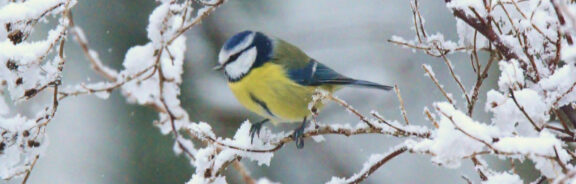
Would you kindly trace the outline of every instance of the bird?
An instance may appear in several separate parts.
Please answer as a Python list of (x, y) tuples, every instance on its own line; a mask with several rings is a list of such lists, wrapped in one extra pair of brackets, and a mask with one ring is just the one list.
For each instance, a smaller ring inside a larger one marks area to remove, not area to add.
[(238, 101), (249, 110), (263, 117), (263, 120), (251, 125), (250, 135), (253, 142), (254, 135), (258, 135), (263, 124), (269, 122), (275, 125), (279, 123), (302, 123), (291, 133), (298, 149), (304, 148), (303, 136), (307, 123), (307, 119), (312, 113), (310, 109), (321, 109), (324, 104), (317, 104), (312, 108), (308, 108), (317, 89), (332, 93), (344, 86), (366, 87), (384, 90), (389, 90), (393, 87), (372, 82), (350, 78), (341, 74), (312, 58), (296, 46), (284, 40), (256, 31), (247, 30), (238, 33), (229, 38), (222, 46), (218, 55), (218, 64), (213, 70), (223, 70), (230, 89)]

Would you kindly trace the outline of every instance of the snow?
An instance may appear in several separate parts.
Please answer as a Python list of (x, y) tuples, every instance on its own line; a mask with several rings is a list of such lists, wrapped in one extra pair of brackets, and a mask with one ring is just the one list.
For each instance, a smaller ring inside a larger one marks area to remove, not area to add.
[(547, 103), (554, 106), (561, 106), (569, 104), (574, 102), (576, 98), (576, 89), (573, 88), (576, 82), (576, 66), (574, 65), (567, 64), (556, 70), (554, 74), (546, 78), (541, 80), (538, 84), (542, 89), (546, 91), (547, 95)]
[[(391, 126), (370, 118), (369, 123), (381, 129), (383, 134), (394, 135), (398, 132), (393, 126), (411, 133), (430, 134), (430, 137), (419, 137), (407, 140), (400, 146), (406, 146), (414, 153), (430, 154), (432, 162), (448, 168), (458, 168), (462, 161), (475, 154), (482, 163), (479, 169), (487, 171), (488, 180), (482, 183), (525, 183), (519, 176), (510, 172), (491, 172), (477, 153), (498, 155), (500, 159), (519, 158), (533, 161), (537, 170), (550, 179), (563, 176), (561, 165), (566, 165), (571, 170), (575, 168), (569, 162), (571, 158), (566, 150), (568, 146), (557, 138), (559, 133), (545, 129), (539, 131), (532, 125), (531, 120), (540, 128), (552, 122), (551, 109), (570, 104), (574, 105), (576, 100), (576, 65), (576, 47), (562, 43), (561, 63), (555, 70), (546, 63), (556, 57), (556, 45), (550, 43), (540, 44), (548, 39), (557, 40), (558, 30), (557, 14), (549, 1), (530, 0), (519, 4), (518, 9), (510, 4), (501, 5), (511, 11), (511, 21), (499, 6), (489, 13), (500, 28), (496, 36), (520, 58), (498, 61), (500, 72), (497, 89), (488, 89), (485, 110), (493, 115), (489, 122), (480, 122), (467, 115), (465, 109), (458, 109), (462, 104), (438, 102), (433, 105), (436, 112), (432, 115), (438, 123), (437, 129), (430, 129), (425, 126), (405, 125), (394, 120), (387, 121)], [(232, 138), (217, 137), (210, 124), (203, 122), (191, 122), (179, 99), (186, 46), (186, 38), (178, 34), (182, 27), (193, 23), (203, 15), (211, 11), (213, 7), (199, 7), (196, 17), (189, 12), (189, 20), (183, 20), (181, 15), (184, 5), (172, 0), (162, 0), (150, 15), (147, 29), (148, 43), (130, 48), (126, 53), (123, 64), (124, 69), (118, 72), (102, 64), (96, 51), (88, 50), (94, 66), (117, 79), (113, 82), (98, 82), (62, 87), (61, 92), (80, 92), (106, 99), (111, 93), (106, 89), (121, 85), (122, 93), (128, 102), (156, 107), (159, 112), (155, 124), (163, 134), (175, 133), (174, 154), (192, 154), (191, 164), (196, 169), (188, 183), (227, 183), (225, 176), (214, 176), (215, 172), (240, 157), (260, 165), (270, 166), (274, 152), (264, 152), (277, 147), (274, 143), (291, 134), (283, 132), (275, 133), (265, 127), (252, 143), (249, 131), (252, 124), (246, 120)], [(61, 78), (63, 73), (57, 67), (64, 61), (59, 57), (47, 58), (68, 30), (68, 22), (62, 18), (45, 38), (39, 41), (24, 41), (19, 44), (5, 38), (11, 30), (0, 29), (0, 66), (13, 66), (0, 68), (0, 81), (6, 81), (7, 85), (0, 86), (13, 99), (20, 99), (26, 90), (36, 89)], [(43, 128), (37, 125), (50, 120), (38, 120), (17, 114), (8, 117), (10, 104), (0, 97), (0, 130), (3, 137), (2, 143), (8, 145), (0, 154), (0, 178), (8, 178), (26, 170), (35, 157), (41, 155), (48, 142)], [(488, 40), (463, 21), (456, 20), (457, 41), (446, 40), (441, 33), (430, 34), (421, 40), (408, 40), (394, 35), (391, 40), (416, 47), (427, 48), (426, 53), (433, 55), (445, 54), (444, 50), (452, 52), (458, 49), (469, 54), (476, 38), (476, 47), (487, 49)], [(66, 0), (29, 0), (21, 3), (8, 3), (0, 8), (0, 24), (13, 23), (24, 20), (44, 20), (43, 14), (56, 16), (63, 11)], [(372, 166), (400, 147), (396, 147), (384, 154), (372, 154), (357, 173), (348, 178), (333, 177), (328, 183), (346, 183), (362, 177)], [(481, 17), (487, 17), (482, 0), (452, 0), (446, 7), (464, 11), (468, 16), (477, 17), (470, 9), (476, 9)], [(320, 125), (324, 128), (352, 131), (369, 128), (365, 122), (353, 124)], [(26, 35), (33, 29), (33, 25), (15, 24), (11, 28), (21, 30)], [(89, 43), (81, 28), (74, 27), (80, 42)], [(51, 116), (52, 106), (37, 113), (37, 117)], [(525, 49), (518, 42), (517, 31), (524, 33), (523, 43), (528, 45)], [(209, 145), (198, 147), (186, 134)], [(431, 78), (436, 75), (428, 64), (424, 64)], [(317, 142), (326, 141), (323, 135), (311, 137)], [(257, 180), (258, 184), (274, 183), (265, 178)], [(535, 70), (539, 71), (540, 81), (534, 80)], [(320, 93), (314, 100), (321, 100), (326, 94)], [(523, 13), (532, 13), (530, 18), (523, 18)], [(34, 139), (24, 134), (39, 134)], [(529, 63), (529, 59), (534, 60), (535, 68)], [(511, 98), (513, 93), (518, 104)], [(30, 146), (29, 141), (39, 144)], [(70, 0), (71, 6), (77, 2)]]
[(457, 18), (456, 23), (456, 30), (458, 33), (458, 43), (461, 45), (472, 47), (474, 46), (474, 35), (476, 35), (476, 48), (482, 48), (488, 45), (488, 40), (480, 33), (475, 33), (475, 31), (471, 26), (467, 24), (463, 21)]
[(434, 77), (436, 76), (431, 66), (427, 64), (423, 64), (422, 66), (429, 72), (425, 73), (425, 76)]
[(325, 184), (344, 184), (348, 183), (346, 179), (345, 178), (337, 177), (333, 176), (330, 181), (329, 181)]
[(485, 144), (470, 137), (459, 130), (453, 125), (455, 125), (468, 134), (476, 138), (488, 143), (492, 142), (492, 138), (499, 136), (499, 129), (474, 120), (461, 111), (455, 109), (452, 104), (445, 102), (435, 104), (438, 110), (440, 118), (438, 122), (439, 127), (433, 135), (431, 139), (427, 139), (411, 146), (414, 151), (425, 152), (430, 151), (436, 155), (432, 157), (432, 161), (446, 167), (453, 168), (459, 167), (463, 158), (472, 155), (473, 153), (485, 150)]
[(525, 85), (524, 72), (520, 67), (518, 61), (514, 59), (513, 60), (507, 61), (500, 61), (499, 64), (499, 68), (501, 72), (500, 79), (499, 77), (498, 83), (499, 89), (502, 91), (506, 91), (509, 89), (517, 89)]
[(194, 174), (191, 179), (190, 181), (186, 182), (186, 184), (227, 184), (227, 183), (224, 176), (220, 176), (216, 177), (213, 179), (208, 179), (203, 176), (198, 174)]
[(257, 184), (280, 184), (279, 182), (275, 182), (268, 180), (270, 179), (265, 178), (261, 178), (257, 180), (256, 183)]
[(152, 43), (152, 47), (155, 49), (160, 49), (165, 39), (163, 35), (163, 31), (164, 32), (166, 27), (163, 23), (168, 19), (170, 4), (169, 2), (163, 2), (162, 4), (155, 8), (149, 18), (149, 23), (147, 27), (147, 35), (149, 39), (150, 39)]
[[(514, 153), (529, 154), (536, 154), (550, 156), (555, 156), (554, 147), (558, 148), (562, 146), (562, 142), (556, 138), (553, 134), (546, 131), (544, 131), (537, 137), (521, 137), (519, 136), (502, 138), (492, 146), (497, 149), (502, 151)], [(567, 154), (563, 156), (568, 156)]]
[[(0, 9), (0, 25), (9, 25), (0, 34), (4, 38), (0, 39), (0, 65), (5, 67), (0, 67), (0, 81), (6, 84), (0, 84), (0, 131), (1, 139), (0, 162), (0, 179), (6, 179), (14, 177), (18, 178), (29, 169), (33, 161), (42, 155), (49, 144), (44, 125), (51, 120), (54, 109), (52, 100), (44, 104), (39, 101), (34, 101), (40, 112), (29, 111), (36, 116), (29, 117), (18, 111), (10, 115), (10, 106), (26, 100), (35, 95), (37, 91), (50, 86), (62, 78), (62, 72), (59, 68), (64, 62), (63, 58), (54, 53), (67, 31), (69, 23), (67, 18), (59, 17), (57, 25), (52, 28), (44, 38), (33, 41), (26, 39), (38, 20), (43, 21), (47, 16), (60, 14), (64, 11), (66, 3), (71, 8), (77, 1), (53, 0), (30, 0), (23, 2), (12, 2), (4, 4)], [(6, 39), (7, 33), (13, 33), (17, 31), (22, 32), (22, 40), (15, 41)], [(33, 91), (25, 96), (27, 91)], [(4, 101), (8, 98), (12, 101)], [(6, 99), (5, 94), (10, 96)]]
[(501, 172), (503, 173), (499, 173), (488, 176), (488, 180), (481, 183), (484, 184), (521, 184), (525, 183), (523, 181), (518, 175), (509, 173), (507, 172)]
[(536, 163), (535, 167), (541, 171), (546, 177), (555, 178), (563, 174), (561, 168), (556, 161), (544, 158), (541, 156), (555, 157), (556, 153), (555, 149), (557, 150), (560, 160), (566, 165), (571, 158), (565, 150), (561, 149), (563, 145), (561, 141), (556, 138), (553, 134), (547, 131), (543, 131), (538, 137), (507, 137), (502, 139), (493, 145), (496, 149), (507, 152), (528, 155)]
[[(57, 14), (64, 10), (63, 6), (68, 0), (29, 0), (24, 2), (10, 3), (0, 8), (0, 22), (15, 22), (21, 20), (33, 19), (37, 19), (41, 17), (46, 11), (51, 9), (54, 7), (58, 7), (54, 10), (50, 11), (50, 14)], [(72, 1), (72, 5), (76, 2)]]
[(316, 136), (312, 136), (311, 138), (317, 143), (320, 143), (325, 141), (325, 140), (324, 136), (320, 135)]
[(39, 62), (41, 58), (45, 55), (60, 38), (64, 33), (67, 25), (60, 25), (54, 29), (49, 31), (47, 39), (42, 41), (30, 42), (23, 42), (15, 45), (9, 40), (5, 40), (0, 43), (0, 50), (4, 51), (0, 53), (0, 59), (3, 60), (10, 59), (17, 62), (17, 64), (25, 65), (34, 62)]
[[(35, 134), (40, 129), (34, 128), (36, 123), (34, 120), (29, 120), (25, 117), (17, 114), (16, 116), (9, 118), (0, 117), (0, 132), (3, 138), (2, 143), (5, 144), (4, 150), (0, 152), (0, 179), (6, 179), (17, 175), (28, 168), (29, 164), (31, 164), (37, 155), (44, 152), (48, 144), (48, 142), (44, 134), (39, 134), (39, 136), (35, 138), (32, 136), (25, 136), (24, 130), (28, 135)], [(38, 142), (38, 146), (31, 146), (29, 142), (30, 141)]]
[[(490, 90), (487, 95), (486, 111), (494, 113), (493, 114), (492, 122), (502, 130), (504, 134), (520, 133), (523, 135), (535, 135), (535, 129), (529, 120), (518, 107), (515, 103), (512, 98), (504, 94), (494, 90)], [(537, 125), (541, 127), (543, 123), (548, 120), (550, 116), (548, 113), (548, 107), (537, 91), (530, 89), (523, 89), (519, 91), (514, 91), (514, 93), (519, 105), (524, 108), (525, 111), (528, 115)]]
[[(269, 139), (273, 136), (269, 130), (265, 128), (262, 129), (260, 133), (260, 137), (252, 142), (249, 132), (251, 125), (250, 121), (245, 121), (240, 127), (235, 134), (233, 139), (226, 139), (222, 140), (222, 143), (246, 149), (267, 150), (274, 148), (276, 146), (267, 143)], [(244, 157), (256, 162), (259, 165), (265, 165), (269, 166), (274, 153), (272, 152), (259, 153), (234, 149), (224, 148), (221, 154), (227, 154), (231, 157), (235, 155)]]
[(570, 64), (573, 64), (576, 60), (576, 45), (572, 45), (567, 47), (563, 49), (562, 48), (561, 55), (561, 59)]

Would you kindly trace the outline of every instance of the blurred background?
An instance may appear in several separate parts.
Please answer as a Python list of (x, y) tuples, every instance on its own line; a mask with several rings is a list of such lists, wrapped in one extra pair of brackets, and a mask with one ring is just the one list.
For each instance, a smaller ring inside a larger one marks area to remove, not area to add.
[[(243, 0), (230, 0), (218, 9), (198, 26), (187, 32), (187, 52), (181, 99), (192, 120), (208, 122), (213, 126), (218, 136), (231, 137), (242, 122), (247, 119), (257, 121), (261, 119), (242, 107), (229, 91), (223, 74), (210, 69), (216, 65), (218, 49), (228, 37), (243, 30), (257, 30), (279, 37), (300, 47), (312, 57), (349, 76), (390, 85), (398, 84), (405, 101), (411, 123), (432, 127), (423, 114), (424, 107), (444, 99), (421, 68), (422, 63), (430, 64), (440, 80), (463, 108), (465, 101), (440, 58), (436, 58), (391, 44), (387, 40), (394, 35), (414, 39), (409, 1), (364, 0), (360, 1), (342, 0)], [(151, 124), (158, 116), (152, 109), (130, 104), (116, 90), (107, 101), (90, 96), (69, 98), (62, 102), (56, 118), (48, 127), (50, 146), (31, 174), (30, 183), (183, 183), (189, 180), (194, 170), (186, 158), (173, 154), (173, 136), (164, 136)], [(326, 141), (319, 144), (308, 138), (304, 149), (298, 151), (293, 144), (289, 144), (275, 154), (270, 166), (259, 166), (252, 162), (243, 160), (254, 178), (266, 177), (273, 181), (285, 183), (324, 183), (334, 176), (347, 177), (358, 171), (371, 154), (383, 153), (403, 139), (379, 135), (350, 136), (325, 136)], [(97, 50), (104, 63), (119, 70), (128, 47), (148, 43), (145, 30), (149, 15), (157, 4), (151, 0), (102, 0), (98, 1), (80, 1), (72, 11), (76, 24), (83, 27), (93, 49)], [(444, 168), (431, 163), (429, 156), (404, 154), (385, 165), (369, 178), (365, 183), (464, 183), (460, 175), (465, 175), (477, 182), (478, 178), (469, 160), (459, 169)], [(346, 88), (336, 94), (365, 114), (374, 109), (390, 120), (403, 121), (395, 93), (368, 89)], [(442, 1), (421, 1), (421, 11), (426, 20), (426, 27), (429, 33), (443, 32), (447, 40), (457, 40), (455, 21)], [(68, 42), (64, 85), (90, 81), (95, 82), (105, 80), (92, 72), (83, 54), (74, 42)], [(320, 114), (320, 122), (357, 124), (359, 120), (332, 102)], [(450, 56), (457, 71), (468, 88), (473, 85), (472, 71), (466, 54)], [(475, 117), (483, 121), (489, 120), (484, 111), (485, 87), (480, 94), (480, 101), (477, 105)], [(229, 183), (243, 183), (234, 169), (228, 169)], [(496, 75), (494, 70), (484, 86), (493, 88)], [(273, 131), (292, 130), (297, 125), (274, 126)]]

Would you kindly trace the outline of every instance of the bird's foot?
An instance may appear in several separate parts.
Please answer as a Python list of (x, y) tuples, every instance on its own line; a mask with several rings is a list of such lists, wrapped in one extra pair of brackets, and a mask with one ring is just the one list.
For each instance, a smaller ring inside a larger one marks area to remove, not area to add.
[(266, 120), (263, 120), (257, 123), (251, 125), (249, 133), (251, 138), (251, 145), (253, 142), (253, 140), (256, 135), (258, 135), (258, 137), (261, 130), (263, 124), (269, 121), (269, 119), (264, 119)]
[(296, 129), (295, 129), (293, 134), (293, 138), (296, 144), (296, 146), (298, 149), (302, 149), (304, 145), (304, 131), (306, 127), (306, 120), (305, 118), (301, 125)]

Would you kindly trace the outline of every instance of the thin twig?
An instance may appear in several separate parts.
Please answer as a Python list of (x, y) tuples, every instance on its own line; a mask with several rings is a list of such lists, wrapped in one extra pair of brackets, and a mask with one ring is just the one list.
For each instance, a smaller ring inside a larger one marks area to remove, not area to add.
[[(477, 77), (476, 83), (475, 83), (472, 94), (471, 98), (471, 102), (472, 103), (468, 104), (468, 116), (472, 116), (472, 115), (474, 108), (475, 105), (478, 99), (479, 91), (482, 85), (484, 80), (488, 77), (488, 72), (492, 64), (495, 60), (495, 56), (493, 52), (490, 52), (490, 57), (486, 66), (485, 66), (483, 71)], [(478, 69), (480, 69), (480, 65), (478, 65)]]
[(439, 128), (439, 125), (437, 121), (435, 120), (430, 111), (428, 108), (425, 108), (424, 112), (427, 116), (427, 117), (429, 120), (430, 121), (433, 123), (434, 127)]
[(511, 97), (515, 104), (518, 108), (529, 121), (533, 126), (537, 132), (539, 132), (543, 129), (535, 123), (525, 110), (524, 107), (519, 104), (516, 98), (513, 90), (511, 89), (509, 89), (509, 94), (510, 92)]
[(369, 176), (373, 173), (379, 168), (386, 163), (392, 159), (400, 155), (408, 150), (409, 149), (405, 146), (404, 146), (397, 148), (389, 154), (387, 155), (383, 158), (370, 167), (368, 170), (363, 173), (360, 173), (359, 175), (360, 177), (355, 179), (355, 180), (348, 182), (350, 184), (357, 184), (365, 180)]
[(563, 128), (564, 128), (564, 132), (571, 136), (572, 137), (574, 137), (574, 133), (572, 132), (568, 126), (567, 122), (565, 122), (565, 121), (561, 116), (561, 114), (557, 109), (553, 108), (552, 109), (557, 118), (560, 122)]
[(30, 167), (27, 171), (25, 176), (22, 182), (22, 184), (26, 184), (31, 173), (36, 163), (39, 158), (39, 155), (37, 155), (32, 163)]
[(361, 121), (362, 121), (372, 128), (373, 128), (377, 127), (371, 123), (367, 118), (354, 108), (344, 101), (332, 95), (328, 94), (327, 96), (326, 94), (326, 98), (333, 101), (337, 103), (351, 112), (358, 117), (359, 117)]
[(488, 178), (484, 172), (483, 170), (482, 172), (482, 168), (484, 168), (484, 165), (479, 161), (477, 157), (472, 157), (471, 159), (475, 167), (477, 172), (478, 172), (479, 176), (480, 177), (482, 181), (487, 181), (488, 179)]
[(400, 103), (401, 111), (402, 114), (406, 124), (409, 125), (410, 125), (410, 123), (407, 117), (407, 111), (406, 113), (404, 102), (397, 84), (396, 86), (395, 84), (394, 88), (397, 95), (398, 99)]
[[(468, 104), (471, 104), (471, 101), (469, 96), (466, 90), (459, 77), (455, 74), (454, 69), (452, 65), (450, 60), (444, 55), (441, 56), (441, 57), (449, 70), (452, 77), (455, 81), (459, 87), (462, 91)], [(436, 46), (439, 48), (439, 47), (437, 44)]]
[(430, 78), (448, 101), (450, 103), (454, 105), (455, 105), (453, 100), (439, 83), (437, 79), (433, 73), (429, 69), (426, 65), (422, 65), (422, 67)]

